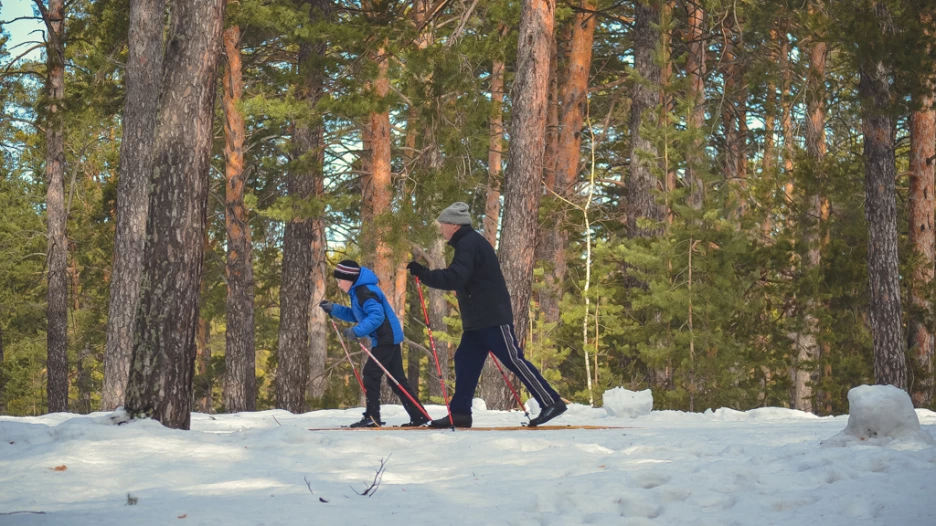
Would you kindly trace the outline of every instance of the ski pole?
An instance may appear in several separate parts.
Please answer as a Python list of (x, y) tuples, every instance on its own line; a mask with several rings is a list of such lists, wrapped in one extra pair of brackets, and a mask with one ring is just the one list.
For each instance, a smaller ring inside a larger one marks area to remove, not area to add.
[(358, 342), (362, 349), (381, 369), (387, 376), (408, 399), (417, 407), (418, 407), (425, 417), (431, 421), (432, 419), (428, 414), (421, 404), (419, 404), (407, 390), (403, 388), (399, 382), (395, 379), (379, 360), (378, 361), (362, 342)]
[(435, 361), (443, 395), (450, 423), (453, 430), (455, 429), (454, 423), (450, 407), (443, 375), (437, 353), (436, 347), (432, 333), (430, 322), (425, 302), (421, 288), (421, 284), (418, 277), (414, 276), (415, 281), (424, 314), (427, 329), (432, 351)]
[(491, 350), (489, 353), (490, 355), (501, 374), (507, 385), (513, 394), (520, 408), (524, 413), (529, 421), (531, 418), (529, 414), (523, 405), (519, 396), (516, 390), (512, 384), (509, 379), (498, 360)]
[(350, 363), (355, 376), (361, 388), (362, 392), (366, 394), (366, 390), (363, 383), (361, 378), (356, 369), (352, 359), (343, 339), (334, 320), (330, 319), (331, 323), (335, 331), (338, 336), (339, 341), (349, 362)]

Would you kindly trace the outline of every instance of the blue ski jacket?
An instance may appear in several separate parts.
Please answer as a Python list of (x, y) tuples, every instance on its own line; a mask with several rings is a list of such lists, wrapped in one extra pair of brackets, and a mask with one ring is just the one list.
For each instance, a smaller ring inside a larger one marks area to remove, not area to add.
[(361, 267), (360, 274), (349, 291), (351, 307), (335, 305), (331, 313), (332, 316), (347, 322), (358, 323), (352, 328), (358, 338), (366, 336), (371, 339), (371, 347), (398, 344), (403, 341), (403, 332), (400, 322), (390, 306), (386, 297), (378, 285), (378, 278), (371, 270), (365, 267)]

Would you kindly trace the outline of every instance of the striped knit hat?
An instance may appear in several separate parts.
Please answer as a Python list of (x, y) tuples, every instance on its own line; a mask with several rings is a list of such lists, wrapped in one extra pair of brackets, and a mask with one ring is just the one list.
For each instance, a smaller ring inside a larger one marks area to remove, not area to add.
[(356, 262), (352, 260), (342, 260), (336, 267), (333, 273), (335, 278), (354, 282), (357, 280), (360, 273), (360, 265)]

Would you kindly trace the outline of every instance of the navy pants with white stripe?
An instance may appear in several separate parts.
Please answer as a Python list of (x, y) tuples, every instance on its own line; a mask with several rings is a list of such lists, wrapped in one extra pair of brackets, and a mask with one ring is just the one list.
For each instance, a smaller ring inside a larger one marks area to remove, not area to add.
[(489, 351), (493, 353), (501, 363), (516, 375), (542, 407), (550, 406), (561, 398), (532, 364), (524, 358), (515, 336), (513, 324), (464, 331), (461, 340), (454, 357), (455, 363), (456, 389), (450, 403), (451, 413), (471, 414), (471, 403)]

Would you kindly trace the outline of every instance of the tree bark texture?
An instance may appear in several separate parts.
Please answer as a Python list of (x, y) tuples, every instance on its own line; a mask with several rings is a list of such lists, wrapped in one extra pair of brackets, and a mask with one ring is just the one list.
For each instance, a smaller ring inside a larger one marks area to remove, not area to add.
[[(789, 204), (794, 202), (793, 163), (795, 151), (792, 117), (792, 104), (791, 91), (793, 72), (790, 66), (790, 44), (787, 34), (789, 22), (785, 20), (781, 21), (779, 67), (782, 77), (780, 100), (782, 110), (781, 123), (781, 128), (783, 139), (783, 157), (784, 173), (786, 177), (786, 182), (784, 186), (785, 202)], [(793, 213), (788, 210), (787, 217), (787, 228), (791, 227)]]
[(504, 129), (503, 124), (504, 74), (504, 60), (494, 60), (490, 80), (491, 108), (489, 124), (488, 179), (483, 226), (483, 234), (493, 247), (497, 248), (497, 234), (500, 217), (501, 177)]
[(47, 185), (46, 204), (47, 234), (47, 274), (48, 280), (47, 303), (47, 348), (48, 412), (63, 412), (68, 410), (67, 316), (68, 312), (67, 240), (66, 233), (67, 214), (65, 206), (64, 170), (65, 157), (63, 101), (65, 65), (64, 46), (64, 23), (65, 9), (64, 0), (49, 0), (47, 10), (39, 3), (46, 27), (47, 76), (45, 90), (44, 116), (46, 141), (45, 176)]
[(132, 353), (134, 324), (139, 298), (139, 282), (142, 270), (149, 196), (149, 184), (153, 168), (154, 135), (157, 122), (159, 90), (153, 88), (160, 85), (163, 57), (163, 38), (165, 27), (165, 0), (139, 0), (130, 3), (130, 20), (127, 63), (125, 72), (126, 94), (122, 117), (123, 131), (120, 149), (120, 166), (116, 210), (116, 225), (104, 363), (104, 376), (100, 410), (111, 411), (124, 403)]
[[(703, 6), (695, 0), (691, 0), (686, 3), (688, 18), (688, 27), (686, 38), (689, 51), (687, 55), (686, 69), (689, 80), (688, 99), (693, 102), (693, 108), (690, 115), (689, 126), (691, 130), (701, 130), (705, 123), (705, 105), (706, 45), (703, 39), (705, 20), (705, 12)], [(689, 205), (695, 209), (701, 209), (705, 196), (705, 190), (704, 181), (701, 176), (702, 165), (704, 158), (702, 141), (695, 139), (687, 152), (687, 174), (690, 186)]]
[(74, 411), (80, 414), (89, 414), (91, 410), (92, 370), (92, 364), (89, 359), (91, 355), (90, 344), (86, 342), (79, 353), (76, 365), (78, 394), (78, 397)]
[[(310, 346), (310, 375), (309, 395), (320, 398), (324, 396), (327, 385), (325, 375), (327, 352), (328, 316), (320, 309), (315, 307), (326, 296), (328, 272), (326, 255), (327, 243), (325, 228), (324, 211), (313, 220), (311, 292), (312, 299), (309, 330)], [(324, 40), (310, 45), (313, 60), (309, 67), (313, 68), (307, 78), (307, 88), (311, 97), (310, 104), (316, 104), (324, 92), (325, 74), (323, 62), (327, 52), (327, 44)], [(324, 179), (324, 127), (319, 116), (314, 123), (315, 129), (313, 150), (316, 156), (315, 170), (312, 175), (314, 180), (313, 193), (316, 200), (323, 203), (325, 198)], [(330, 0), (314, 0), (310, 14), (313, 23), (325, 20), (331, 20), (332, 8)]]
[[(500, 202), (502, 185), (501, 180), (504, 129), (503, 122), (504, 76), (505, 63), (501, 60), (495, 60), (492, 67), (490, 88), (492, 105), (489, 121), (488, 180), (483, 228), (484, 236), (493, 247), (497, 248), (497, 237), (501, 208)], [(505, 393), (503, 382), (493, 363), (486, 360), (479, 384), (479, 396), (484, 399), (490, 408), (502, 408), (505, 400), (509, 393)], [(502, 25), (498, 27), (502, 35), (506, 33), (506, 27)]]
[[(555, 70), (552, 76), (556, 78), (559, 106), (558, 110), (557, 153), (553, 182), (547, 181), (547, 186), (563, 199), (570, 199), (579, 174), (581, 155), (581, 136), (587, 110), (587, 97), (596, 20), (595, 15), (595, 1), (583, 0), (581, 4), (582, 10), (576, 13), (568, 32), (561, 32), (569, 38), (567, 57), (563, 57), (560, 48), (556, 46)], [(558, 323), (562, 288), (567, 269), (566, 256), (569, 233), (565, 230), (568, 216), (568, 204), (560, 201), (552, 227), (542, 233), (543, 238), (544, 258), (550, 265), (544, 275), (545, 288), (541, 298), (541, 305), (546, 323)]]
[(160, 91), (160, 107), (155, 138), (154, 167), (150, 194), (146, 244), (126, 405), (130, 414), (150, 416), (170, 428), (188, 429), (190, 424), (196, 351), (195, 339), (199, 317), (199, 292), (201, 281), (206, 223), (207, 191), (212, 142), (212, 122), (225, 7), (224, 0), (180, 0), (173, 4)]
[(927, 85), (927, 92), (919, 98), (919, 107), (911, 116), (910, 186), (909, 203), (909, 237), (916, 261), (911, 277), (910, 300), (913, 309), (909, 318), (908, 336), (913, 362), (913, 375), (910, 380), (910, 393), (915, 407), (929, 407), (933, 399), (933, 372), (934, 340), (933, 329), (925, 323), (925, 313), (931, 304), (925, 299), (924, 290), (930, 286), (934, 278), (934, 262), (936, 258), (936, 236), (934, 232), (934, 170), (936, 151), (936, 113), (933, 109), (936, 90), (931, 80)]
[(499, 258), (512, 302), (516, 335), (521, 345), (525, 341), (531, 293), (535, 243), (543, 168), (550, 46), (553, 31), (555, 0), (523, 0), (521, 10), (515, 81), (511, 89), (512, 111), (507, 167), (505, 178), (505, 200), (503, 226), (499, 254)]
[[(370, 151), (370, 175), (362, 180), (362, 189), (365, 205), (368, 209), (366, 215), (372, 219), (364, 225), (364, 242), (361, 252), (366, 255), (365, 261), (370, 260), (374, 271), (385, 290), (393, 287), (393, 264), (392, 249), (387, 242), (387, 229), (383, 226), (386, 220), (383, 216), (390, 211), (391, 197), (391, 132), (389, 110), (370, 113), (369, 127)], [(384, 46), (374, 53), (373, 59), (376, 63), (378, 73), (373, 85), (375, 96), (382, 101), (389, 93), (389, 56)]]
[(634, 65), (637, 75), (633, 84), (630, 125), (631, 140), (630, 167), (630, 179), (627, 186), (628, 209), (627, 218), (628, 235), (632, 237), (648, 237), (661, 232), (660, 228), (641, 226), (639, 222), (646, 221), (661, 226), (665, 216), (663, 208), (657, 203), (655, 195), (658, 187), (658, 180), (655, 170), (659, 166), (657, 146), (643, 134), (642, 128), (651, 129), (659, 125), (655, 110), (659, 102), (660, 69), (654, 56), (660, 42), (660, 10), (657, 0), (642, 0), (635, 3), (635, 21), (632, 36), (634, 43)]
[(245, 122), (238, 105), (242, 99), (244, 87), (242, 73), (239, 26), (234, 25), (225, 29), (223, 36), (225, 67), (222, 83), (225, 145), (225, 221), (227, 236), (226, 282), (227, 288), (225, 354), (225, 375), (223, 391), (223, 404), (227, 412), (255, 411), (257, 391), (256, 380), (256, 359), (254, 329), (254, 287), (251, 233), (244, 198), (246, 179), (244, 160)]
[(7, 379), (6, 374), (6, 368), (4, 365), (4, 345), (2, 324), (0, 324), (0, 414), (6, 414), (5, 393), (5, 387)]
[[(324, 311), (316, 307), (319, 302), (325, 299), (327, 288), (327, 273), (325, 221), (318, 217), (313, 223), (312, 262), (311, 291), (311, 312), (309, 328), (310, 347), (309, 380), (309, 395), (318, 398), (324, 396), (327, 385), (325, 375), (327, 356), (327, 339), (329, 322)], [(317, 199), (324, 199), (324, 177), (317, 177), (314, 191)], [(324, 149), (320, 149), (320, 153), (324, 153)], [(321, 128), (318, 135), (322, 136)]]
[[(313, 289), (313, 276), (324, 272), (320, 267), (316, 270), (312, 246), (321, 254), (322, 248), (316, 245), (316, 229), (322, 229), (321, 218), (307, 217), (301, 212), (287, 223), (284, 239), (283, 269), (280, 296), (279, 360), (276, 379), (277, 407), (296, 413), (306, 411), (305, 394), (309, 388), (310, 364), (313, 359), (309, 328), (315, 321), (312, 306), (313, 296), (318, 297), (325, 294)], [(292, 166), (287, 177), (287, 192), (296, 202), (305, 204), (317, 194), (322, 183), (322, 131), (320, 117), (314, 113), (314, 105), (322, 95), (324, 75), (320, 61), (324, 53), (324, 43), (303, 43), (299, 47), (299, 79), (296, 98), (307, 103), (310, 117), (298, 120), (293, 125), (292, 152)], [(310, 12), (310, 21), (314, 23), (323, 20), (328, 16), (330, 4), (325, 0), (317, 0)]]
[(196, 378), (201, 377), (204, 381), (197, 384), (195, 395), (195, 410), (207, 414), (211, 414), (213, 405), (212, 394), (213, 384), (212, 379), (208, 376), (211, 358), (210, 337), (210, 324), (204, 317), (200, 316), (198, 322), (196, 337)]
[[(865, 213), (869, 231), (868, 250), (868, 269), (870, 292), (869, 315), (873, 340), (875, 381), (879, 384), (889, 384), (907, 390), (907, 369), (904, 351), (905, 341), (902, 334), (899, 278), (895, 175), (893, 97), (891, 86), (892, 70), (882, 59), (865, 59), (860, 65), (859, 95), (862, 99), (862, 129), (864, 137), (865, 183)], [(886, 7), (878, 3), (879, 20), (887, 21), (888, 15)]]
[[(447, 380), (451, 375), (449, 364), (454, 351), (449, 343), (442, 341), (438, 338), (439, 333), (447, 332), (447, 327), (444, 320), (449, 311), (448, 304), (445, 298), (445, 291), (433, 288), (428, 288), (428, 305), (430, 325), (433, 331), (439, 363), (443, 376), (443, 380)], [(430, 268), (446, 268), (444, 249), (447, 241), (440, 237), (433, 242), (428, 253)], [(438, 371), (431, 363), (429, 369), (432, 378), (428, 383), (430, 396), (441, 398), (443, 395), (439, 379), (435, 377)], [(453, 387), (447, 382), (447, 390), (451, 395)]]
[[(822, 245), (821, 230), (828, 209), (821, 194), (822, 176), (822, 164), (826, 153), (825, 128), (825, 89), (826, 43), (821, 41), (822, 35), (813, 34), (813, 44), (808, 47), (809, 65), (806, 89), (807, 117), (806, 122), (806, 150), (816, 179), (814, 184), (805, 188), (806, 212), (803, 222), (803, 242), (807, 255), (802, 275), (807, 275), (820, 266)], [(813, 386), (820, 380), (819, 363), (821, 352), (817, 337), (819, 330), (817, 311), (820, 303), (811, 297), (803, 306), (803, 329), (796, 337), (797, 358), (794, 376), (794, 409), (811, 412), (817, 409)]]

